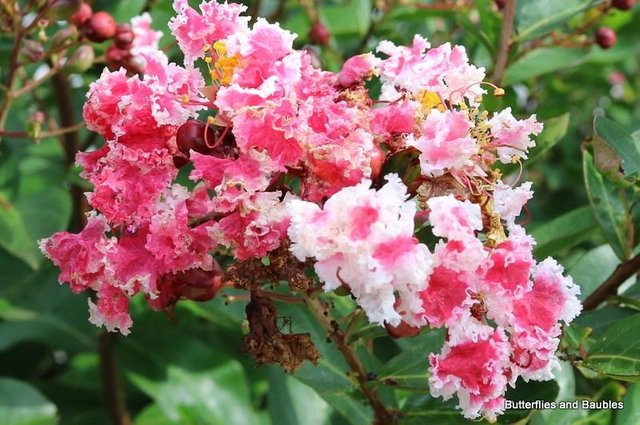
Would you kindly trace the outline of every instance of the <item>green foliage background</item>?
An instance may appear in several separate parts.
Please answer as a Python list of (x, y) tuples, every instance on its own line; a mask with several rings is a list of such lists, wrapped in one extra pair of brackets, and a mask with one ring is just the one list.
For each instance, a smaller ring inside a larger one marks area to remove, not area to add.
[[(531, 223), (527, 226), (537, 240), (536, 255), (539, 259), (556, 256), (581, 287), (584, 300), (623, 262), (637, 253), (639, 148), (640, 112), (640, 6), (631, 12), (611, 12), (598, 23), (616, 29), (619, 43), (613, 48), (555, 46), (549, 34), (571, 33), (589, 19), (598, 0), (519, 0), (512, 49), (504, 81), (506, 97), (491, 100), (490, 109), (512, 107), (516, 116), (536, 113), (546, 128), (525, 164), (523, 180), (532, 180), (536, 195), (530, 203)], [(57, 283), (57, 270), (39, 254), (36, 240), (73, 225), (70, 185), (83, 185), (75, 168), (68, 169), (60, 139), (50, 138), (36, 142), (5, 137), (0, 145), (0, 422), (4, 425), (98, 425), (112, 423), (103, 396), (98, 342), (101, 331), (88, 323), (86, 295), (77, 296)], [(174, 322), (134, 301), (132, 335), (115, 338), (116, 353), (127, 405), (135, 425), (203, 424), (356, 425), (371, 423), (372, 411), (360, 395), (344, 359), (307, 310), (298, 305), (278, 303), (279, 315), (291, 318), (292, 332), (310, 332), (322, 355), (318, 368), (308, 364), (293, 376), (271, 366), (256, 367), (254, 361), (239, 351), (243, 333), (244, 303), (215, 299), (206, 303), (180, 302)], [(624, 400), (624, 411), (598, 410), (511, 411), (499, 419), (499, 423), (632, 425), (640, 423), (640, 291), (634, 276), (606, 307), (586, 312), (565, 333), (564, 352), (575, 364), (565, 360), (555, 382), (519, 384), (506, 398), (558, 400)], [(324, 0), (319, 3), (319, 16), (333, 34), (329, 46), (316, 50), (327, 69), (338, 70), (344, 58), (375, 46), (382, 38), (406, 45), (417, 32), (436, 45), (449, 41), (466, 46), (473, 63), (487, 68), (489, 82), (503, 18), (490, 0), (478, 0), (469, 6), (438, 11), (409, 2), (392, 3), (384, 13), (368, 0)], [(431, 398), (427, 388), (427, 353), (439, 350), (444, 335), (435, 331), (410, 339), (390, 340), (383, 329), (360, 322), (354, 323), (349, 340), (374, 378), (372, 382), (387, 405), (402, 412), (402, 424), (464, 423), (454, 403)], [(172, 45), (166, 24), (173, 13), (169, 0), (96, 1), (93, 10), (109, 10), (120, 23), (148, 9), (157, 28), (166, 31), (161, 46)], [(260, 16), (278, 15), (282, 26), (300, 34), (296, 47), (307, 46), (310, 21), (303, 5), (293, 1), (265, 0), (259, 3)], [(32, 112), (43, 105), (55, 114), (53, 89), (43, 84), (34, 94), (16, 99), (7, 122), (7, 130), (22, 131)], [(100, 74), (103, 65), (96, 65), (84, 74), (71, 76), (74, 116), (79, 123), (87, 86)], [(13, 40), (10, 33), (0, 37), (0, 72), (4, 78)], [(354, 306), (347, 297), (329, 297), (336, 317), (346, 317)], [(623, 174), (598, 160), (604, 148), (613, 149), (615, 158), (622, 159)], [(608, 117), (595, 120), (595, 142), (585, 145), (594, 133), (594, 113)], [(621, 84), (611, 84), (612, 72), (623, 76)], [(173, 60), (181, 60), (175, 45), (168, 51)], [(589, 40), (593, 30), (589, 30), (578, 40)], [(38, 65), (31, 65), (26, 70), (31, 75)]]

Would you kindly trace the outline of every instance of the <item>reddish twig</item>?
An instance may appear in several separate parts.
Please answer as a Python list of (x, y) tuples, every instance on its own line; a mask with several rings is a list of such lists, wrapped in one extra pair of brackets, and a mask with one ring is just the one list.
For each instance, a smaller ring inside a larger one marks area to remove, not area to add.
[(373, 425), (393, 425), (396, 421), (392, 412), (390, 412), (382, 402), (374, 388), (370, 385), (366, 370), (358, 357), (348, 344), (344, 332), (340, 329), (339, 325), (326, 314), (325, 306), (320, 299), (305, 296), (305, 303), (310, 309), (322, 327), (327, 331), (341, 353), (355, 374), (360, 390), (367, 399), (374, 411), (375, 417)]
[(100, 364), (102, 376), (103, 388), (106, 400), (112, 419), (114, 425), (131, 425), (131, 420), (125, 405), (121, 382), (119, 377), (114, 347), (115, 335), (106, 331), (102, 331), (99, 336), (99, 352)]
[(85, 127), (85, 123), (79, 123), (70, 127), (59, 128), (55, 130), (43, 131), (36, 135), (27, 132), (11, 131), (0, 131), (0, 137), (14, 138), (19, 139), (31, 139), (38, 140), (43, 139), (49, 137), (54, 137), (66, 134), (72, 132), (76, 132), (81, 129)]
[(509, 52), (511, 45), (511, 33), (512, 33), (516, 9), (516, 0), (507, 0), (503, 12), (503, 20), (500, 35), (499, 44), (495, 61), (495, 66), (493, 74), (493, 80), (496, 85), (500, 86), (504, 77), (507, 65)]
[(629, 278), (640, 271), (640, 254), (631, 259), (623, 262), (622, 262), (606, 280), (599, 286), (597, 290), (590, 295), (583, 303), (583, 311), (589, 311), (594, 309), (597, 307), (610, 296), (616, 295), (617, 289)]

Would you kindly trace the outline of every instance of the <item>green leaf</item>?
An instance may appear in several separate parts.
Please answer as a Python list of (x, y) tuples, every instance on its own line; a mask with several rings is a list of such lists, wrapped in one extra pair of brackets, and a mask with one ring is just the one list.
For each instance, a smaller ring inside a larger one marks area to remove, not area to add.
[(596, 169), (591, 154), (587, 151), (583, 149), (583, 168), (585, 183), (589, 199), (594, 213), (600, 227), (615, 253), (621, 259), (625, 259), (629, 257), (630, 251), (627, 229), (630, 223), (626, 203), (618, 189), (604, 179), (602, 175)]
[(512, 85), (516, 83), (532, 79), (538, 76), (577, 65), (583, 62), (586, 58), (584, 49), (580, 49), (563, 47), (543, 47), (531, 51), (510, 65), (506, 71), (504, 81), (504, 85)]
[(614, 148), (621, 160), (622, 164), (622, 168), (626, 177), (640, 172), (640, 140), (634, 138), (621, 126), (613, 121), (601, 116), (594, 116), (594, 139), (598, 138), (603, 141), (608, 145)]
[(620, 262), (610, 245), (603, 245), (589, 251), (584, 255), (570, 268), (568, 273), (581, 288), (580, 299), (584, 300), (601, 285), (604, 281), (615, 269)]
[(326, 24), (331, 34), (336, 36), (355, 35), (363, 36), (367, 32), (371, 22), (371, 2), (368, 0), (349, 0), (340, 4), (334, 4), (320, 7), (321, 21)]
[(41, 393), (31, 386), (22, 382), (9, 378), (0, 378), (0, 417), (3, 425), (54, 425), (58, 423), (56, 406), (44, 397)]
[[(295, 333), (302, 332), (309, 332), (313, 342), (321, 354), (317, 367), (307, 361), (302, 368), (293, 375), (297, 379), (315, 390), (317, 394), (321, 397), (350, 423), (354, 425), (370, 423), (373, 416), (372, 408), (354, 397), (359, 391), (356, 382), (350, 375), (351, 369), (342, 355), (335, 347), (334, 342), (328, 342), (326, 333), (305, 305), (289, 303), (276, 303), (279, 315), (292, 318), (292, 327), (291, 331)], [(335, 300), (338, 305), (340, 300)]]
[(628, 386), (626, 394), (623, 401), (624, 403), (624, 409), (616, 413), (616, 420), (615, 425), (637, 425), (640, 421), (640, 383), (636, 383)]
[(640, 334), (637, 332), (640, 327), (640, 312), (620, 321), (608, 329), (601, 338), (596, 341), (591, 347), (587, 357), (581, 365), (602, 374), (618, 379), (631, 381), (640, 379)]
[(388, 361), (380, 372), (378, 380), (400, 388), (421, 391), (427, 391), (428, 367), (428, 354), (440, 351), (444, 338), (444, 334), (438, 330), (422, 334), (416, 337), (399, 340), (408, 345), (402, 352)]
[(536, 146), (531, 151), (528, 159), (525, 163), (527, 167), (540, 158), (561, 140), (567, 132), (570, 118), (570, 113), (568, 112), (559, 116), (544, 121), (544, 129), (540, 135), (536, 138)]
[(40, 263), (41, 257), (37, 246), (30, 236), (21, 214), (14, 204), (0, 194), (0, 245), (10, 253), (23, 261), (35, 270)]
[(560, 26), (581, 12), (603, 1), (599, 0), (565, 0), (561, 1), (553, 0), (537, 0), (535, 1), (525, 1), (517, 2), (517, 9), (516, 13), (517, 25), (517, 34), (514, 38), (514, 42), (520, 42), (539, 37)]
[(207, 371), (192, 372), (173, 366), (168, 366), (166, 381), (155, 381), (136, 374), (129, 374), (130, 379), (144, 392), (155, 400), (168, 419), (184, 424), (213, 425), (226, 425), (230, 423), (241, 425), (254, 425), (254, 416), (249, 397), (249, 391), (242, 368), (237, 361), (231, 360)]
[(564, 249), (570, 248), (584, 239), (589, 236), (590, 232), (597, 228), (597, 222), (591, 209), (588, 205), (571, 211), (533, 229), (531, 233), (537, 243), (534, 251), (537, 257), (545, 257), (556, 253)]
[[(331, 412), (331, 408), (314, 390), (283, 372), (278, 366), (269, 368), (269, 389), (267, 403), (272, 424), (285, 425), (322, 425), (326, 423)], [(309, 412), (313, 412), (312, 416)]]

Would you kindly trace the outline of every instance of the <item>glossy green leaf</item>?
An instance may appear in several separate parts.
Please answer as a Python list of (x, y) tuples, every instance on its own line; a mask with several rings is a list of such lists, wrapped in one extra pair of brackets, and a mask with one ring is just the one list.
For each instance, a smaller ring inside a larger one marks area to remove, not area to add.
[(581, 12), (603, 1), (599, 0), (566, 0), (562, 1), (550, 0), (537, 0), (535, 1), (525, 1), (517, 2), (516, 16), (517, 22), (517, 33), (514, 39), (519, 42), (528, 40), (538, 37), (547, 33), (561, 25)]
[(409, 345), (402, 352), (388, 361), (380, 372), (378, 380), (391, 386), (406, 389), (410, 389), (418, 391), (426, 391), (428, 387), (428, 355), (431, 353), (438, 353), (442, 346), (444, 337), (441, 331), (432, 331), (413, 338), (407, 338), (400, 340)]
[(640, 313), (619, 321), (608, 329), (590, 348), (588, 355), (581, 365), (604, 375), (624, 380), (640, 380), (640, 334), (638, 330), (640, 326)]
[(588, 237), (591, 232), (596, 229), (598, 224), (590, 207), (586, 206), (573, 210), (535, 228), (531, 232), (537, 243), (534, 248), (535, 255), (542, 258), (556, 253), (571, 247)]
[(0, 246), (5, 249), (10, 253), (23, 261), (34, 269), (38, 267), (41, 257), (37, 246), (30, 236), (21, 213), (11, 201), (0, 194)]
[(561, 115), (544, 121), (544, 128), (541, 134), (536, 139), (536, 145), (530, 152), (529, 159), (525, 161), (525, 165), (528, 167), (537, 160), (539, 159), (552, 148), (566, 135), (568, 128), (570, 117), (570, 113), (566, 113)]
[(624, 404), (624, 409), (616, 413), (616, 418), (615, 425), (637, 425), (640, 421), (640, 383), (638, 383), (627, 386), (627, 392), (623, 400)]
[(630, 249), (628, 229), (630, 218), (628, 214), (626, 202), (619, 190), (610, 183), (604, 180), (603, 176), (596, 170), (592, 155), (584, 149), (583, 154), (583, 168), (585, 183), (592, 208), (599, 225), (615, 253), (620, 259), (624, 259), (628, 258)]
[(37, 390), (28, 384), (9, 378), (0, 378), (0, 420), (3, 425), (54, 425), (58, 423), (57, 412), (57, 407), (48, 400)]
[(336, 36), (351, 35), (355, 34), (361, 36), (366, 33), (371, 23), (371, 10), (372, 6), (370, 0), (350, 0), (339, 4), (332, 4), (320, 7), (320, 12), (323, 19), (331, 33)]
[[(286, 425), (322, 425), (326, 423), (331, 413), (331, 407), (321, 398), (311, 388), (283, 372), (281, 369), (276, 366), (269, 369), (269, 390), (267, 402), (270, 417), (273, 424)], [(313, 412), (312, 416), (309, 412)]]
[(168, 419), (187, 424), (191, 423), (205, 425), (225, 425), (231, 423), (241, 425), (253, 425), (253, 410), (250, 403), (249, 392), (241, 365), (236, 361), (231, 360), (206, 371), (191, 372), (174, 366), (167, 367), (167, 378), (163, 381), (154, 381), (135, 374), (128, 376), (136, 385), (156, 401)]
[(342, 355), (332, 341), (328, 341), (326, 333), (305, 305), (288, 303), (276, 303), (279, 315), (292, 318), (292, 332), (309, 332), (313, 341), (322, 355), (317, 366), (307, 362), (292, 376), (315, 390), (317, 394), (321, 397), (350, 423), (355, 425), (365, 423), (370, 423), (373, 413), (372, 409), (354, 396), (359, 392), (355, 379), (350, 376), (351, 369)]
[(585, 52), (580, 49), (561, 47), (543, 47), (531, 51), (510, 65), (506, 71), (504, 81), (504, 85), (512, 85), (516, 83), (532, 79), (545, 74), (575, 66), (581, 63), (586, 59)]
[(584, 255), (569, 269), (568, 274), (572, 276), (575, 283), (579, 285), (581, 289), (579, 298), (582, 300), (586, 299), (590, 294), (598, 288), (615, 269), (620, 262), (610, 245), (603, 245), (589, 251)]
[(625, 176), (629, 176), (640, 172), (640, 140), (634, 138), (621, 126), (615, 122), (608, 119), (602, 116), (596, 116), (594, 119), (594, 140), (596, 137), (615, 149), (621, 161), (622, 168)]

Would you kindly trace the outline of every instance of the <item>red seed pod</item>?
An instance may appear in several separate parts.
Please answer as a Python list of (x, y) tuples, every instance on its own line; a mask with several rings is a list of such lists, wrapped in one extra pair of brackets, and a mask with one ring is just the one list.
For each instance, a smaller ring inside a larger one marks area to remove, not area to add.
[(611, 5), (613, 5), (611, 6), (620, 10), (628, 10), (632, 9), (635, 5), (636, 0), (612, 0)]
[(499, 10), (503, 10), (506, 5), (506, 0), (494, 0), (494, 2)]
[(601, 27), (596, 31), (595, 40), (596, 42), (601, 48), (606, 49), (610, 48), (616, 44), (617, 38), (615, 31), (610, 28), (606, 27)]
[(321, 22), (315, 22), (312, 26), (309, 32), (309, 37), (310, 41), (314, 44), (325, 46), (329, 44), (330, 39), (331, 35), (329, 29)]
[(125, 66), (125, 63), (131, 54), (129, 50), (120, 49), (114, 45), (110, 45), (105, 54), (105, 59), (107, 66), (109, 70), (113, 71)]
[[(211, 125), (207, 126), (207, 122), (196, 120), (189, 120), (178, 129), (176, 136), (176, 144), (179, 150), (185, 157), (189, 157), (190, 150), (203, 154), (215, 156), (220, 158), (228, 156), (231, 152), (233, 143), (230, 138), (230, 132), (224, 132), (224, 127), (221, 132), (225, 133), (225, 138), (221, 141), (218, 139), (223, 136), (217, 133)], [(212, 147), (215, 143), (216, 147)]]
[(117, 47), (121, 49), (126, 49), (130, 48), (132, 44), (135, 37), (134, 33), (129, 24), (118, 24), (116, 28), (116, 33), (114, 38), (114, 42)]
[(93, 13), (90, 5), (84, 2), (80, 4), (79, 9), (69, 17), (68, 21), (75, 26), (80, 27), (91, 17)]
[(85, 36), (91, 41), (99, 43), (114, 37), (116, 33), (116, 23), (113, 17), (108, 12), (97, 12), (90, 17), (84, 24), (82, 29)]
[(412, 326), (403, 321), (402, 320), (398, 326), (392, 326), (385, 322), (385, 327), (388, 333), (391, 338), (396, 339), (408, 337), (413, 337), (417, 336), (420, 332), (421, 327)]
[(384, 152), (380, 147), (376, 145), (373, 151), (370, 156), (371, 160), (370, 164), (371, 168), (371, 178), (374, 182), (378, 180), (383, 166), (386, 159), (386, 156)]

